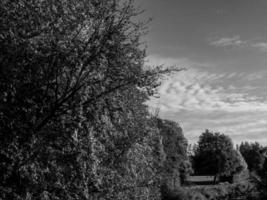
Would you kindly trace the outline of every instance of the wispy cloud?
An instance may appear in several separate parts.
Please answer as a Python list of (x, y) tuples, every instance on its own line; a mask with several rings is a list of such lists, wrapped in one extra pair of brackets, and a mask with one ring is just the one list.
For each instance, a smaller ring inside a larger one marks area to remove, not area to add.
[[(192, 142), (196, 142), (200, 133), (207, 128), (228, 134), (232, 137), (235, 143), (239, 143), (244, 140), (250, 140), (254, 139), (261, 142), (264, 138), (264, 133), (267, 133), (267, 123), (266, 119), (267, 113), (267, 99), (249, 93), (258, 88), (249, 84), (248, 80), (254, 80), (263, 77), (261, 72), (257, 72), (248, 74), (234, 72), (230, 73), (212, 73), (208, 71), (209, 68), (200, 69), (196, 68), (192, 68), (187, 71), (180, 72), (174, 75), (168, 80), (165, 81), (159, 89), (160, 98), (153, 99), (148, 103), (151, 107), (160, 108), (160, 113), (161, 117), (174, 120), (180, 122), (185, 132), (187, 138)], [(231, 81), (228, 79), (239, 79), (244, 81), (246, 85), (230, 85), (226, 83), (221, 83)]]
[(232, 37), (225, 37), (210, 41), (210, 43), (208, 43), (212, 46), (221, 47), (234, 47), (244, 45), (248, 42), (241, 40), (239, 35), (236, 35)]
[[(237, 74), (232, 74), (221, 76), (221, 74), (209, 73), (193, 69), (181, 73), (167, 81), (163, 85), (159, 90), (161, 104), (166, 111), (169, 110), (178, 109), (190, 111), (194, 110), (219, 111), (235, 112), (254, 111), (260, 111), (264, 110), (267, 111), (267, 99), (265, 102), (259, 101), (257, 97), (240, 92), (245, 90), (245, 88), (239, 88), (231, 87), (232, 91), (229, 91), (229, 87), (216, 86), (215, 82), (225, 77), (229, 78), (230, 77), (237, 76)], [(257, 75), (251, 74), (251, 79)], [(250, 86), (248, 84), (247, 88)]]
[(263, 42), (259, 42), (257, 43), (253, 43), (250, 45), (261, 50), (265, 52), (267, 52), (267, 43)]
[(257, 49), (264, 52), (267, 52), (267, 42), (260, 42), (253, 40), (244, 40), (238, 35), (234, 35), (236, 36), (228, 37), (224, 37), (215, 39), (211, 39), (209, 40), (209, 44), (210, 46), (221, 47), (241, 47), (248, 47)]
[(261, 79), (265, 77), (266, 73), (266, 71), (261, 71), (263, 72), (257, 72), (249, 74), (246, 76), (244, 77), (248, 80), (251, 81)]
[[(245, 73), (239, 73), (235, 72), (229, 73), (225, 73), (223, 77), (221, 78), (230, 79), (237, 79), (249, 81), (253, 81), (262, 79), (266, 77), (267, 75), (267, 71), (265, 70), (261, 70), (263, 71), (249, 73), (243, 74)], [(250, 88), (251, 90), (251, 87)]]

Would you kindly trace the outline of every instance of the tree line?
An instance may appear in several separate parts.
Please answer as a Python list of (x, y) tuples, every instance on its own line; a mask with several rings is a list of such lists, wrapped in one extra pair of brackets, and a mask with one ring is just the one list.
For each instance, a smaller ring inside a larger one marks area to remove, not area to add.
[(252, 143), (246, 142), (241, 142), (235, 149), (232, 141), (230, 137), (224, 134), (210, 131), (211, 130), (207, 130), (200, 135), (198, 143), (194, 145), (193, 149), (189, 150), (189, 154), (195, 170), (194, 174), (201, 175), (215, 175), (215, 183), (217, 176), (224, 177), (229, 177), (228, 181), (233, 182), (230, 179), (235, 175), (245, 170), (248, 172), (255, 173), (261, 176), (266, 170), (266, 166), (267, 162), (266, 155), (267, 149), (261, 145), (257, 142)]

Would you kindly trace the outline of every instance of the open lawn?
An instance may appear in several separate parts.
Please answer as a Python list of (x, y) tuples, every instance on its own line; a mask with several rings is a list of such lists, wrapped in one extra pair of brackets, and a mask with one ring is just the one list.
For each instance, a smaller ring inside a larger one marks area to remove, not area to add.
[(187, 182), (190, 184), (203, 185), (209, 185), (213, 184), (214, 178), (214, 176), (191, 176), (187, 178)]

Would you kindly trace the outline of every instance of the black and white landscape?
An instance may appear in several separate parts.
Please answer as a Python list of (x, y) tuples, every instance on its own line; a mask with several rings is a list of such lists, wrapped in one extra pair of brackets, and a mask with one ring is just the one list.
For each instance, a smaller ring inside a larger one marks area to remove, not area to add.
[(77, 0), (0, 0), (0, 200), (238, 200), (267, 200), (267, 94), (266, 89), (267, 65), (267, 1), (260, 0)]

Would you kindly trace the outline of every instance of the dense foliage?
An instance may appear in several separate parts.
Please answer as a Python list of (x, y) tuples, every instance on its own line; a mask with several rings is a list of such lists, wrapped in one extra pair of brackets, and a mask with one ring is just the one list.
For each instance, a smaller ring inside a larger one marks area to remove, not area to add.
[(0, 77), (0, 199), (87, 199), (91, 197), (111, 199), (134, 199), (159, 198), (158, 190), (163, 153), (160, 136), (156, 122), (149, 114), (144, 103), (157, 87), (159, 74), (166, 72), (158, 69), (144, 69), (145, 50), (140, 47), (140, 37), (143, 33), (145, 24), (132, 19), (139, 13), (133, 6), (133, 1), (65, 0), (34, 0), (29, 1), (21, 0), (12, 1), (4, 0), (0, 2), (0, 60), (1, 64)]
[[(261, 181), (260, 186), (262, 195), (262, 199), (266, 199), (267, 197), (267, 158), (265, 158), (265, 160), (261, 173)], [(267, 150), (265, 147), (266, 151), (267, 151)]]
[(252, 171), (251, 174), (251, 179), (257, 186), (258, 191), (260, 194), (260, 198), (257, 199), (263, 200), (267, 199), (267, 147), (263, 148), (262, 148), (261, 152), (260, 152), (263, 159), (264, 159), (262, 167), (257, 171)]
[(248, 165), (248, 169), (252, 172), (253, 171), (258, 172), (262, 169), (264, 161), (264, 158), (261, 152), (263, 148), (260, 144), (256, 142), (254, 143), (242, 142), (239, 147), (239, 149), (241, 153), (246, 161)]
[(250, 170), (251, 174), (251, 179), (257, 186), (258, 192), (260, 193), (260, 197), (257, 199), (261, 199), (263, 200), (267, 198), (267, 162), (266, 155), (267, 149), (260, 145), (259, 143), (255, 142), (254, 143), (242, 142), (239, 147), (240, 151), (242, 154), (248, 165), (248, 169)]
[(238, 183), (232, 184), (227, 183), (223, 183), (219, 185), (199, 186), (193, 186), (182, 188), (177, 188), (177, 189), (173, 191), (169, 191), (168, 195), (169, 196), (164, 199), (169, 200), (229, 200), (234, 199), (255, 200), (259, 200), (259, 197), (257, 192), (253, 184), (248, 182), (242, 182)]
[(191, 164), (187, 155), (187, 146), (188, 144), (186, 139), (184, 136), (182, 128), (180, 127), (178, 123), (168, 120), (164, 120), (158, 119), (158, 125), (162, 139), (163, 147), (165, 158), (163, 165), (162, 178), (162, 186), (163, 194), (170, 190), (174, 190), (181, 186), (185, 181), (186, 177), (192, 172)]
[(231, 177), (235, 174), (241, 172), (247, 166), (243, 161), (242, 156), (234, 149), (233, 144), (230, 138), (223, 134), (217, 133), (213, 133), (208, 130), (206, 130), (200, 137), (196, 148), (194, 154), (193, 158), (194, 168), (196, 174), (205, 175), (215, 175), (215, 182), (217, 177), (217, 176), (224, 177)]

